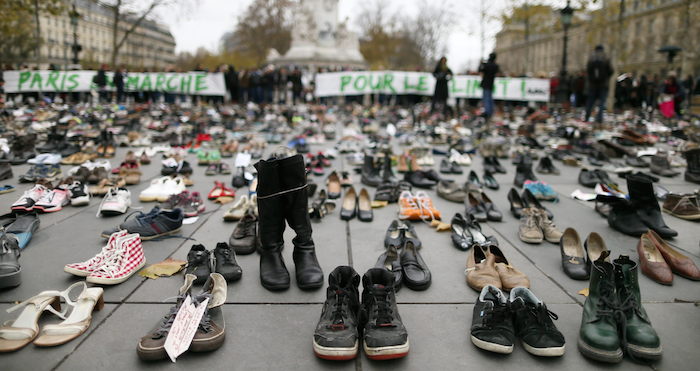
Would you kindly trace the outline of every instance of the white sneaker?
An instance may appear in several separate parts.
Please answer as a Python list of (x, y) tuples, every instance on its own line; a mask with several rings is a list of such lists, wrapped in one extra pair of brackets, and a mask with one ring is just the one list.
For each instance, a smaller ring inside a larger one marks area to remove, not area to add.
[(167, 177), (167, 179), (163, 185), (161, 192), (158, 196), (157, 201), (161, 202), (165, 202), (172, 195), (176, 195), (186, 191), (186, 186), (183, 178), (178, 176), (174, 178)]
[(59, 164), (62, 158), (60, 154), (50, 153), (44, 153), (38, 155), (33, 158), (28, 160), (27, 163), (34, 164)]
[(166, 182), (172, 178), (168, 177), (163, 177), (156, 179), (152, 180), (150, 185), (139, 194), (139, 200), (143, 202), (152, 202), (158, 200), (158, 198), (162, 196)]
[(79, 181), (75, 181), (69, 188), (71, 192), (70, 203), (73, 206), (84, 206), (89, 204), (90, 198), (87, 185), (83, 184)]
[(108, 216), (124, 214), (131, 205), (131, 195), (130, 191), (124, 188), (110, 188), (108, 192), (103, 199), (98, 210), (98, 215)]

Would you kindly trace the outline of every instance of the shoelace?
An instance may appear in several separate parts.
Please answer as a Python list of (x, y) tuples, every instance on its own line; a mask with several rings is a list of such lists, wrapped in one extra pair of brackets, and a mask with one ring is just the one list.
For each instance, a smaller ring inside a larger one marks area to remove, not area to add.
[(218, 250), (219, 252), (223, 257), (223, 261), (226, 263), (233, 263), (233, 259), (232, 250), (225, 248), (224, 249), (220, 249)]
[(558, 316), (553, 312), (548, 309), (545, 304), (539, 304), (535, 305), (524, 305), (517, 309), (519, 311), (527, 311), (528, 317), (534, 318), (538, 325), (546, 330), (552, 329), (556, 329), (555, 325), (548, 319), (558, 320)]
[(163, 318), (159, 326), (153, 334), (152, 338), (160, 338), (166, 335), (170, 330), (177, 314), (180, 308), (186, 294), (176, 296), (177, 301), (177, 305), (171, 307), (168, 313)]
[(492, 309), (484, 313), (484, 324), (488, 326), (496, 325), (500, 325), (504, 323), (506, 319), (510, 318), (511, 312), (508, 304), (500, 302), (498, 299), (492, 298), (487, 298), (485, 300), (492, 301), (493, 305)]
[(123, 261), (127, 252), (124, 244), (120, 244), (106, 258), (101, 266), (95, 271), (113, 278), (118, 272), (121, 269)]
[(335, 303), (331, 315), (332, 323), (326, 327), (333, 330), (342, 330), (347, 328), (344, 319), (347, 314), (344, 309), (344, 305), (350, 298), (347, 291), (343, 289), (335, 289)]
[(376, 306), (374, 313), (376, 317), (375, 326), (382, 327), (393, 327), (392, 320), (393, 322), (393, 312), (389, 300), (389, 296), (390, 290), (385, 287), (378, 287), (375, 285), (370, 288), (370, 293), (374, 299), (374, 302)]
[[(102, 200), (97, 210), (98, 210), (96, 216), (99, 217), (104, 203), (109, 202), (114, 202), (118, 201), (118, 199), (119, 190), (113, 187), (108, 190), (108, 192)], [(127, 216), (127, 217), (134, 214), (132, 213)]]

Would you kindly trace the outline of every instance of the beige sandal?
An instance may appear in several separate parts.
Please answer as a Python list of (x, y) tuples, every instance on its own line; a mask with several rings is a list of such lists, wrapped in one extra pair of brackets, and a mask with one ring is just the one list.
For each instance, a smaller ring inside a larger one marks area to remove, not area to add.
[[(39, 335), (34, 341), (34, 345), (42, 347), (58, 346), (67, 343), (83, 334), (89, 327), (91, 323), (93, 310), (101, 310), (104, 306), (103, 289), (98, 287), (92, 287), (88, 288), (83, 281), (76, 284), (82, 284), (83, 289), (76, 301), (72, 302), (66, 297), (67, 304), (73, 307), (73, 309), (69, 316), (63, 322), (56, 324), (48, 324), (43, 327)], [(68, 290), (77, 285), (73, 284)]]

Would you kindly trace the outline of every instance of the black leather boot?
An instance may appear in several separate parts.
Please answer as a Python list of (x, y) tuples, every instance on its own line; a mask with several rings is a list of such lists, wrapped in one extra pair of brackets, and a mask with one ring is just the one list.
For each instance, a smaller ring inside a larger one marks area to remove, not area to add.
[(388, 152), (384, 158), (382, 174), (382, 179), (383, 183), (393, 183), (397, 181), (398, 180), (394, 174), (392, 169), (391, 162), (391, 157)]
[(514, 180), (514, 185), (519, 188), (522, 188), (525, 181), (528, 180), (536, 181), (538, 179), (534, 174), (532, 167), (533, 166), (532, 161), (529, 156), (524, 156), (521, 161), (517, 164), (516, 168), (516, 172)]
[(687, 169), (684, 176), (686, 181), (692, 182), (700, 184), (700, 148), (696, 148), (685, 152), (685, 156), (687, 163)]
[(630, 200), (638, 215), (642, 222), (649, 228), (653, 230), (665, 239), (677, 236), (678, 232), (672, 229), (666, 225), (662, 217), (661, 210), (655, 195), (654, 190), (653, 183), (645, 177), (635, 175), (627, 176), (627, 182)]
[(607, 220), (610, 227), (623, 233), (632, 236), (638, 237), (647, 232), (648, 228), (637, 214), (636, 208), (627, 200), (618, 200), (610, 202), (611, 208), (609, 212)]
[(364, 155), (364, 163), (362, 168), (361, 177), (361, 182), (367, 186), (376, 187), (382, 182), (382, 178), (380, 175), (380, 169), (374, 165), (374, 156)]
[(280, 194), (281, 186), (278, 173), (279, 163), (275, 158), (267, 161), (262, 160), (255, 164), (258, 174), (258, 184), (257, 188), (260, 242), (260, 278), (262, 286), (269, 290), (275, 291), (289, 289), (290, 277), (282, 256), (283, 242), (283, 233), (285, 228), (284, 211), (284, 197)]
[(279, 167), (278, 171), (282, 190), (289, 190), (283, 196), (283, 213), (288, 225), (295, 231), (296, 236), (292, 241), (294, 246), (293, 259), (295, 263), (296, 278), (299, 289), (316, 289), (322, 287), (324, 279), (323, 272), (318, 262), (315, 252), (315, 247), (312, 237), (312, 229), (308, 209), (308, 200), (303, 156), (296, 155), (278, 161)]

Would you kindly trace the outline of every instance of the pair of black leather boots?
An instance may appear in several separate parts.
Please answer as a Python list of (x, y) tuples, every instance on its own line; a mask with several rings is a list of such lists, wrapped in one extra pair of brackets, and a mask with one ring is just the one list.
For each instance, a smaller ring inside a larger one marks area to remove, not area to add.
[(290, 287), (290, 276), (282, 256), (284, 244), (283, 236), (286, 222), (297, 234), (292, 241), (294, 247), (293, 258), (295, 265), (297, 285), (302, 289), (316, 289), (323, 286), (324, 275), (316, 257), (308, 208), (308, 189), (306, 178), (304, 160), (300, 154), (284, 158), (272, 158), (260, 161), (254, 165), (258, 173), (258, 183), (257, 190), (259, 221), (260, 246), (260, 277), (262, 286), (271, 291), (284, 290)]

